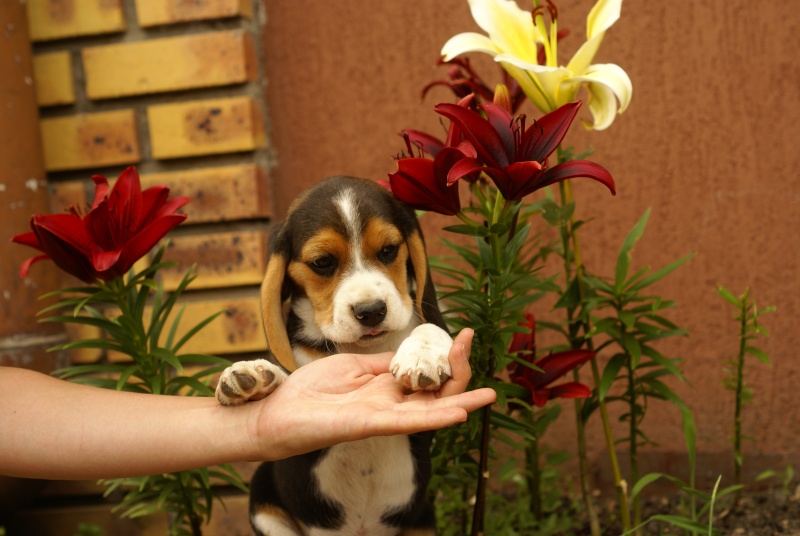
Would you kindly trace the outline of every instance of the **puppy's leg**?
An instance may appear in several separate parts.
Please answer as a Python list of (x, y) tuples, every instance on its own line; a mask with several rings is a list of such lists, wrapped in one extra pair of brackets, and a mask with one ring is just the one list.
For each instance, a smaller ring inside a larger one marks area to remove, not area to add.
[(215, 396), (222, 405), (239, 405), (249, 401), (262, 399), (271, 393), (287, 376), (284, 371), (264, 358), (251, 361), (243, 361), (237, 362), (224, 370), (217, 385)]
[(259, 536), (301, 536), (305, 533), (291, 517), (284, 511), (281, 508), (265, 506), (256, 511), (251, 513), (251, 525)]
[(422, 324), (414, 329), (407, 339), (402, 342), (390, 364), (390, 369), (396, 380), (411, 390), (437, 390), (452, 375), (448, 359), (448, 355), (453, 341), (446, 332), (434, 324)]

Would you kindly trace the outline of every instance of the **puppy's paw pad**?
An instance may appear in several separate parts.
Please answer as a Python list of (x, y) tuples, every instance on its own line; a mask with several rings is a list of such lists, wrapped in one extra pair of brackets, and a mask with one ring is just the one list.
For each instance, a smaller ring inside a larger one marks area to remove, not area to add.
[(238, 405), (249, 401), (262, 399), (271, 393), (282, 382), (286, 375), (280, 368), (266, 360), (260, 359), (258, 360), (237, 362), (224, 370), (219, 380), (215, 395), (218, 401), (223, 405)]
[(452, 375), (448, 359), (448, 355), (452, 345), (452, 339), (444, 330), (432, 324), (423, 324), (414, 329), (410, 335), (399, 347), (390, 365), (390, 370), (397, 381), (412, 391), (429, 390), (438, 390), (447, 379)]

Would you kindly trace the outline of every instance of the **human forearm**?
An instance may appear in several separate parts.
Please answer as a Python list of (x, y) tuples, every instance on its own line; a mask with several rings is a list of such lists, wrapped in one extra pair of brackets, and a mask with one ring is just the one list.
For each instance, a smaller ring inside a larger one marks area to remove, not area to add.
[(118, 392), (73, 384), (21, 369), (0, 368), (0, 407), (3, 415), (0, 419), (0, 473), (16, 476), (58, 479), (82, 479), (145, 475), (255, 458), (256, 450), (249, 440), (255, 408), (221, 408), (214, 398), (158, 396)]

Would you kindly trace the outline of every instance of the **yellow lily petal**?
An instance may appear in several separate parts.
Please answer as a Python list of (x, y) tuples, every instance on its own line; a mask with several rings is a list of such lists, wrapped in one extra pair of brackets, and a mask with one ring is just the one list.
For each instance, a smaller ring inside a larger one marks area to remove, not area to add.
[(611, 26), (620, 18), (622, 0), (599, 0), (591, 10), (587, 18), (587, 38), (590, 39), (596, 35), (606, 31)]
[(603, 130), (609, 127), (613, 122), (615, 115), (623, 113), (627, 109), (632, 97), (632, 83), (626, 72), (616, 64), (598, 64), (590, 67), (584, 75), (571, 78), (568, 82), (579, 82), (585, 84), (590, 94), (589, 107), (594, 119), (594, 125), (584, 124), (588, 128), (596, 130)]
[(441, 55), (444, 56), (444, 61), (448, 61), (462, 54), (472, 52), (482, 52), (494, 56), (502, 52), (491, 39), (481, 34), (470, 32), (455, 35), (446, 42), (441, 51)]
[[(524, 61), (518, 57), (507, 54), (500, 54), (495, 57), (495, 61), (500, 62), (506, 69), (521, 85), (525, 93), (544, 114), (554, 110), (558, 107), (559, 95), (563, 81), (571, 76), (572, 72), (562, 67), (550, 67)], [(526, 84), (510, 71), (507, 66), (513, 66), (527, 78), (536, 88), (536, 99), (526, 88)]]
[(521, 9), (514, 0), (469, 0), (472, 15), (477, 24), (487, 33), (489, 37), (503, 52), (515, 55), (527, 61), (536, 62), (537, 52), (534, 27), (530, 12)]
[(601, 33), (591, 38), (584, 43), (573, 56), (567, 66), (567, 67), (572, 73), (583, 74), (590, 66), (599, 48), (605, 33)]

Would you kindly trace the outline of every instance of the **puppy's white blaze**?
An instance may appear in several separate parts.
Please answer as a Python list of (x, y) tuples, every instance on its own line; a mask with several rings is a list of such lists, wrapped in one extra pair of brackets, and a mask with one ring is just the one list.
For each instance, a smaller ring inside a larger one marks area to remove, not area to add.
[(361, 230), (362, 222), (359, 215), (357, 199), (353, 190), (349, 188), (342, 191), (334, 200), (334, 204), (338, 207), (347, 231), (347, 237), (351, 251), (352, 269), (358, 270), (364, 268), (364, 262), (361, 250)]
[(282, 520), (280, 518), (266, 514), (261, 514), (257, 513), (251, 516), (251, 522), (260, 532), (268, 536), (302, 536)]
[(333, 300), (334, 304), (332, 325), (319, 325), (323, 334), (332, 341), (344, 343), (354, 342), (365, 334), (365, 329), (354, 316), (353, 307), (360, 303), (369, 303), (380, 300), (385, 301), (387, 313), (382, 323), (375, 328), (385, 331), (398, 331), (407, 327), (413, 314), (413, 305), (410, 298), (403, 299), (394, 283), (384, 274), (376, 270), (363, 269), (355, 271), (346, 276), (341, 282), (335, 293)]
[(414, 465), (407, 436), (389, 436), (373, 438), (337, 445), (331, 448), (314, 471), (321, 493), (343, 506), (342, 511), (350, 513), (344, 521), (344, 526), (334, 532), (313, 530), (311, 534), (365, 535), (376, 536), (396, 534), (396, 529), (390, 530), (381, 523), (381, 517), (392, 510), (406, 505), (411, 499), (415, 491), (414, 478)]

